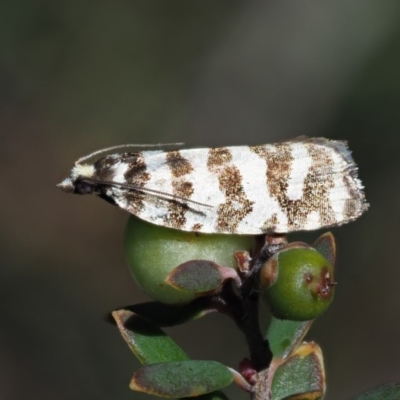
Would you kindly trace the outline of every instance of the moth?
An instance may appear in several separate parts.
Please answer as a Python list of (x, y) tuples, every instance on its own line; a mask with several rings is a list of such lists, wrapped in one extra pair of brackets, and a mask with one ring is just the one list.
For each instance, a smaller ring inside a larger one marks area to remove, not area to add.
[(79, 194), (94, 194), (140, 218), (154, 224), (186, 231), (228, 234), (251, 234), (284, 233), (338, 226), (357, 219), (368, 207), (363, 190), (363, 186), (357, 175), (357, 167), (345, 142), (318, 138), (301, 138), (268, 145), (189, 149), (166, 151), (159, 149), (106, 155), (91, 164), (85, 161), (105, 152), (101, 150), (77, 160), (69, 177), (57, 185), (65, 192)]

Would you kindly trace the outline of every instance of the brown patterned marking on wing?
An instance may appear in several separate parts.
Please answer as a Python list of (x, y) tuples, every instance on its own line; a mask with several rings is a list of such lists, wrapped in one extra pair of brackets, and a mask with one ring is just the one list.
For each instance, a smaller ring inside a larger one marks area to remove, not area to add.
[(306, 225), (308, 216), (314, 211), (320, 212), (321, 225), (331, 225), (335, 223), (335, 215), (329, 201), (329, 191), (334, 185), (333, 180), (329, 178), (329, 173), (332, 168), (333, 161), (328, 152), (320, 146), (313, 143), (305, 143), (312, 161), (312, 163), (303, 185), (303, 195), (301, 199), (293, 200), (287, 196), (287, 192), (291, 173), (296, 173), (291, 168), (293, 157), (291, 153), (290, 145), (286, 143), (276, 144), (273, 148), (261, 146), (254, 146), (250, 149), (265, 160), (267, 164), (266, 182), (271, 196), (277, 200), (282, 210), (287, 216), (289, 230), (302, 230)]
[(357, 184), (355, 180), (353, 180), (357, 178), (350, 173), (349, 175), (343, 175), (343, 180), (344, 184), (348, 191), (348, 194), (350, 198), (345, 201), (344, 210), (344, 215), (348, 220), (352, 220), (358, 217), (362, 212), (365, 208), (365, 197), (362, 191), (357, 187)]
[[(147, 172), (147, 167), (142, 153), (125, 153), (121, 155), (121, 160), (129, 165), (124, 175), (127, 184), (129, 184), (139, 188), (143, 187), (150, 178), (150, 173)], [(126, 196), (129, 204), (130, 212), (136, 215), (140, 214), (140, 212), (145, 208), (144, 202), (146, 199), (146, 195), (135, 190), (127, 191)]]
[(114, 169), (113, 167), (117, 164), (121, 162), (121, 158), (114, 155), (108, 155), (108, 156), (101, 158), (94, 163), (94, 167), (95, 171), (94, 178), (101, 181), (108, 182), (112, 181), (114, 174)]
[(145, 207), (144, 202), (149, 199), (150, 196), (147, 195), (143, 193), (136, 191), (127, 191), (125, 195), (125, 197), (127, 201), (128, 206), (127, 207), (127, 211), (134, 215), (139, 216)]
[(221, 147), (223, 148), (210, 148), (208, 152), (208, 156), (207, 165), (209, 169), (209, 170), (213, 170), (214, 167), (223, 165), (224, 164), (229, 163), (232, 159), (232, 155), (229, 149), (225, 148)]
[(176, 177), (180, 177), (185, 175), (193, 171), (193, 167), (190, 162), (190, 161), (183, 157), (179, 151), (171, 151), (166, 153), (166, 155), (167, 163), (173, 176)]
[(200, 223), (196, 223), (192, 226), (191, 231), (196, 232), (200, 230), (203, 226), (204, 225)]
[(271, 232), (275, 232), (276, 228), (279, 222), (278, 217), (276, 213), (273, 213), (264, 223), (262, 227), (262, 231), (266, 233)]
[(350, 220), (355, 218), (356, 217), (360, 214), (360, 209), (358, 204), (360, 195), (355, 188), (351, 181), (350, 177), (347, 176), (343, 178), (344, 183), (348, 191), (350, 198), (345, 201), (344, 210), (343, 209), (344, 215), (345, 217)]
[(168, 213), (165, 219), (166, 226), (178, 229), (182, 228), (186, 223), (186, 213), (189, 208), (187, 204), (181, 199), (190, 199), (194, 191), (193, 184), (184, 176), (193, 172), (193, 167), (190, 162), (190, 161), (183, 157), (179, 151), (171, 151), (166, 154), (167, 163), (171, 172), (172, 194), (177, 198), (171, 200), (168, 205)]
[(130, 184), (141, 187), (150, 179), (150, 173), (147, 172), (147, 167), (142, 153), (137, 153), (133, 154), (131, 153), (127, 153), (123, 155), (123, 161), (128, 164), (128, 168), (124, 175), (127, 183)]
[[(183, 227), (186, 222), (186, 217), (185, 215), (188, 209), (189, 209), (188, 204), (179, 199), (171, 200), (168, 206), (168, 214), (166, 220), (166, 225), (170, 227), (178, 229)], [(192, 183), (187, 181), (172, 181), (173, 193), (174, 195), (189, 200), (194, 191)]]
[(329, 198), (330, 191), (334, 186), (334, 182), (332, 172), (334, 165), (334, 161), (328, 151), (320, 146), (309, 142), (307, 145), (308, 150), (313, 162), (310, 168), (310, 172), (307, 176), (304, 183), (304, 196), (303, 209), (306, 204), (310, 204), (310, 211), (319, 210), (320, 214), (321, 224), (325, 226), (336, 224), (336, 217)]
[(127, 205), (126, 209), (137, 216), (143, 208), (143, 202), (144, 196), (136, 191), (107, 185), (107, 183), (113, 182), (115, 176), (115, 172), (119, 165), (124, 164), (128, 165), (127, 171), (124, 176), (127, 184), (133, 185), (139, 187), (143, 186), (145, 182), (149, 179), (149, 174), (146, 173), (146, 167), (141, 153), (121, 153), (123, 154), (109, 155), (99, 159), (94, 165), (95, 170), (94, 179), (104, 182), (104, 184), (98, 183), (98, 191), (100, 196), (103, 195), (105, 200), (115, 202), (115, 197), (122, 196), (127, 200)]
[(252, 211), (254, 202), (250, 201), (247, 197), (242, 186), (242, 177), (238, 168), (230, 163), (232, 156), (228, 148), (224, 148), (209, 149), (209, 156), (207, 161), (207, 165), (210, 171), (218, 175), (219, 184), (219, 188), (226, 198), (225, 202), (219, 205), (217, 215), (217, 219), (216, 230), (222, 232), (230, 232), (234, 233), (241, 221)]

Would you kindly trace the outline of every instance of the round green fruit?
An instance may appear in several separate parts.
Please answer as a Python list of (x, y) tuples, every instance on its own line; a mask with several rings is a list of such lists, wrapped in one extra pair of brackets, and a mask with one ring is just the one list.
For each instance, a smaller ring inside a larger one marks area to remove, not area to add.
[(237, 269), (237, 263), (234, 256), (235, 252), (250, 250), (255, 246), (255, 236), (204, 234), (175, 230), (154, 225), (132, 216), (128, 221), (125, 233), (125, 249), (130, 271), (138, 285), (153, 299), (170, 304), (187, 303), (195, 298), (195, 294), (185, 291), (180, 291), (168, 285), (164, 281), (169, 272), (182, 263), (192, 260), (209, 260), (225, 267), (231, 267)]
[(323, 313), (330, 305), (334, 296), (334, 287), (333, 266), (316, 250), (304, 244), (292, 247), (285, 248), (275, 254), (265, 263), (261, 270), (260, 281), (261, 289), (264, 298), (270, 306), (272, 314), (278, 318), (300, 321), (314, 319)]

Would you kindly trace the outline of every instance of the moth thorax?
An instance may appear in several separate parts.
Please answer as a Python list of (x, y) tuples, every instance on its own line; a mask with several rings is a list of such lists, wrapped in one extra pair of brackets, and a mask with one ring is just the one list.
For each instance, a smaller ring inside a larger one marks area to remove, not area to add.
[(95, 170), (94, 166), (89, 164), (78, 164), (73, 167), (71, 174), (71, 178), (74, 180), (78, 178), (78, 177), (83, 178), (91, 178), (94, 176)]

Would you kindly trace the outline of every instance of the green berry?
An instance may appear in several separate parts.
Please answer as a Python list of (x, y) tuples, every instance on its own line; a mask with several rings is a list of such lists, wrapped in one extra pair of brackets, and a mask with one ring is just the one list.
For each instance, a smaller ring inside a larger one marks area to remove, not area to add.
[(164, 281), (169, 272), (180, 264), (192, 260), (209, 260), (225, 267), (231, 267), (237, 269), (237, 262), (234, 256), (235, 252), (250, 250), (255, 246), (254, 236), (205, 234), (175, 230), (154, 225), (132, 216), (128, 221), (125, 233), (125, 247), (130, 271), (138, 285), (153, 299), (170, 304), (185, 303), (189, 302), (195, 298), (195, 294), (187, 291), (181, 291), (167, 285)]
[(289, 246), (274, 254), (264, 265), (261, 270), (260, 280), (262, 295), (269, 305), (274, 316), (278, 318), (302, 321), (316, 318), (326, 310), (334, 298), (334, 285), (333, 266), (316, 250), (304, 244), (299, 243), (294, 246)]

